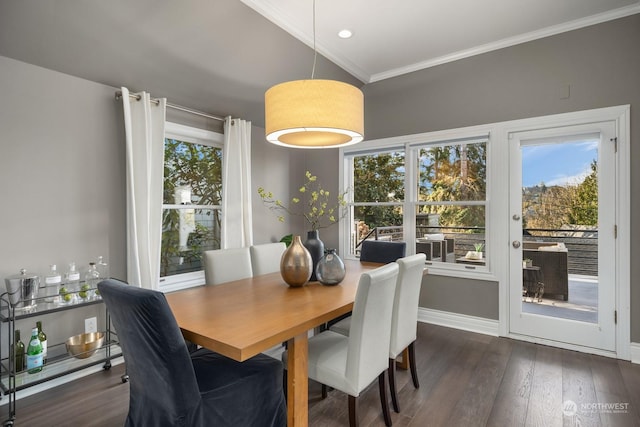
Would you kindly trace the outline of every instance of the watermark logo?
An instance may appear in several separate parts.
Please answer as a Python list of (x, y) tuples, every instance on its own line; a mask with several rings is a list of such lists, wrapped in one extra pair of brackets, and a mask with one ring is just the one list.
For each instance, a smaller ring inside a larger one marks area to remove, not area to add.
[(570, 400), (567, 400), (563, 402), (563, 414), (566, 416), (571, 417), (577, 414), (578, 410), (578, 406), (577, 405), (574, 401)]
[(612, 414), (627, 413), (629, 404), (628, 402), (604, 402), (582, 403), (579, 405), (570, 399), (563, 402), (562, 410), (564, 415), (571, 418), (579, 413), (585, 414), (602, 413)]

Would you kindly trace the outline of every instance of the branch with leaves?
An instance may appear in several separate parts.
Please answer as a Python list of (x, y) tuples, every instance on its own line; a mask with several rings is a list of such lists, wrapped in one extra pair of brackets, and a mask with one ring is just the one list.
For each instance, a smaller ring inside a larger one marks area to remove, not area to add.
[(300, 197), (292, 197), (289, 203), (285, 204), (282, 200), (275, 198), (272, 192), (267, 192), (261, 187), (258, 188), (258, 192), (263, 202), (270, 210), (275, 211), (278, 215), (278, 220), (283, 223), (285, 220), (283, 212), (291, 215), (303, 216), (313, 231), (327, 227), (337, 222), (346, 215), (346, 209), (340, 209), (346, 206), (345, 192), (333, 198), (328, 190), (323, 189), (317, 180), (317, 176), (306, 170), (304, 183), (298, 190)]

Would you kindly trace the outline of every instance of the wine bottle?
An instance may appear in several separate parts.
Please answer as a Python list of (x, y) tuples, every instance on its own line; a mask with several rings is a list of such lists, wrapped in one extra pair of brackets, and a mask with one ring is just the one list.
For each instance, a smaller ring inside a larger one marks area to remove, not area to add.
[(36, 323), (38, 331), (38, 337), (40, 341), (42, 349), (43, 361), (43, 365), (46, 364), (47, 358), (47, 337), (42, 328), (42, 323), (41, 321), (37, 321)]
[(42, 371), (43, 363), (43, 359), (42, 348), (40, 340), (38, 336), (38, 327), (32, 329), (31, 336), (27, 349), (26, 356), (26, 365), (28, 374), (33, 374)]
[(14, 346), (12, 350), (12, 354), (14, 354), (15, 360), (14, 358), (15, 373), (21, 372), (24, 368), (25, 364), (25, 348), (24, 344), (21, 340), (20, 334), (20, 330), (15, 330), (15, 342)]

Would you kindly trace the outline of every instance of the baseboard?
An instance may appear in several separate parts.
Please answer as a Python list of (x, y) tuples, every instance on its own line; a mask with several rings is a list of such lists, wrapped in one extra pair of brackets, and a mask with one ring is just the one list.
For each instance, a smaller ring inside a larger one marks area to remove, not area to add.
[[(16, 401), (34, 394), (42, 392), (58, 386), (104, 370), (104, 369), (102, 364), (98, 364), (48, 381), (46, 381), (40, 384), (17, 391), (15, 395)], [(121, 356), (111, 359), (111, 365), (114, 366), (124, 363), (124, 357)], [(8, 399), (3, 398), (0, 402), (0, 406), (8, 405)]]
[(630, 348), (631, 362), (636, 364), (640, 364), (640, 343), (636, 343), (632, 342), (630, 344)]
[(418, 315), (418, 320), (422, 322), (427, 323), (464, 330), (477, 333), (494, 336), (499, 336), (499, 321), (495, 320), (466, 315), (423, 308), (419, 308)]

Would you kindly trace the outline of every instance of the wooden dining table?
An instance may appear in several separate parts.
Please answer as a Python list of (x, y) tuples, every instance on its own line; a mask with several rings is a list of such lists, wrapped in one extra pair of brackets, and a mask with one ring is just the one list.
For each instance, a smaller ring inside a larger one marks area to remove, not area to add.
[(345, 260), (346, 276), (340, 284), (335, 286), (324, 286), (318, 282), (311, 282), (301, 287), (289, 287), (278, 272), (216, 285), (206, 285), (166, 294), (168, 302), (185, 339), (241, 362), (286, 341), (288, 351), (287, 400), (288, 426), (308, 426), (308, 331), (352, 310), (358, 283), (362, 273), (380, 266), (379, 264)]

